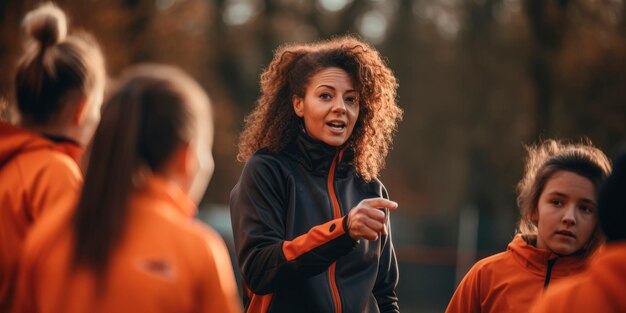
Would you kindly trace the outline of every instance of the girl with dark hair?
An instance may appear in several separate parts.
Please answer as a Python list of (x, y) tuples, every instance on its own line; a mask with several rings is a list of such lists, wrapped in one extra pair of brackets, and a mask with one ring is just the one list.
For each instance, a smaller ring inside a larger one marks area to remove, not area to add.
[(531, 305), (551, 283), (583, 271), (587, 256), (594, 252), (600, 242), (601, 236), (597, 221), (597, 192), (600, 185), (610, 173), (611, 165), (604, 153), (589, 143), (575, 144), (565, 144), (550, 139), (537, 146), (528, 147), (528, 155), (523, 179), (518, 184), (518, 204), (521, 214), (517, 235), (509, 245), (506, 251), (481, 260), (472, 267), (459, 285), (448, 306), (446, 313), (527, 312)]
[(0, 209), (0, 312), (6, 312), (12, 298), (19, 257), (23, 241), (30, 227), (46, 213), (61, 207), (75, 204), (82, 181), (82, 175), (78, 163), (83, 148), (90, 139), (99, 121), (105, 78), (105, 69), (103, 57), (96, 41), (86, 33), (68, 34), (65, 13), (50, 3), (43, 5), (27, 14), (23, 23), (29, 39), (27, 49), (18, 64), (15, 79), (16, 102), (20, 120), (19, 127), (0, 121), (0, 198), (2, 202)]
[(318, 43), (286, 45), (276, 52), (273, 60), (261, 76), (261, 95), (254, 110), (248, 117), (239, 144), (239, 161), (247, 161), (239, 181), (231, 193), (230, 204), (236, 249), (245, 287), (245, 306), (249, 312), (399, 312), (395, 290), (398, 280), (398, 268), (389, 230), (389, 210), (397, 209), (397, 203), (388, 200), (387, 191), (377, 177), (382, 168), (402, 112), (396, 103), (396, 79), (377, 51), (365, 43), (352, 37), (342, 37)]
[(128, 72), (105, 106), (101, 123), (94, 136), (91, 159), (86, 173), (84, 186), (76, 210), (59, 210), (58, 214), (48, 216), (34, 227), (26, 242), (19, 279), (16, 312), (241, 312), (230, 260), (224, 243), (216, 232), (192, 219), (213, 170), (212, 145), (213, 132), (208, 99), (198, 84), (180, 70), (168, 67), (151, 65), (138, 67)]
[(626, 189), (626, 154), (622, 154), (616, 161), (611, 175), (602, 186), (598, 198), (598, 209), (599, 223), (606, 237), (606, 242), (590, 260), (590, 264), (583, 274), (571, 278), (548, 291), (530, 312), (537, 313), (581, 313), (592, 312), (615, 313), (626, 312), (626, 199), (623, 194)]

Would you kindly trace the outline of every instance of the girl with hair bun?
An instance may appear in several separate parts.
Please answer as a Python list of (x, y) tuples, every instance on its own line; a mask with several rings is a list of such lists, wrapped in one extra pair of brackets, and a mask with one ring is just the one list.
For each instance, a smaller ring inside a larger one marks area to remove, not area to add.
[(235, 243), (246, 292), (244, 301), (248, 312), (399, 312), (397, 295), (398, 267), (390, 232), (389, 213), (399, 205), (390, 200), (386, 189), (377, 177), (382, 169), (402, 112), (396, 102), (397, 81), (377, 51), (366, 43), (350, 36), (315, 43), (287, 45), (279, 49), (260, 79), (262, 93), (253, 112), (248, 116), (239, 143), (239, 160), (247, 161), (238, 183), (231, 192), (230, 205)]
[(550, 290), (554, 284), (583, 270), (588, 256), (596, 250), (602, 237), (598, 226), (597, 203), (597, 191), (611, 172), (611, 165), (604, 153), (589, 142), (574, 144), (563, 143), (553, 140), (547, 140), (538, 145), (529, 147), (524, 174), (517, 187), (518, 195), (517, 202), (521, 213), (517, 233), (504, 252), (482, 259), (473, 266), (460, 283), (447, 308), (446, 313), (475, 313), (504, 312), (517, 313), (528, 312), (531, 305), (546, 290)]
[(210, 312), (239, 313), (241, 309), (232, 267), (225, 244), (216, 232), (192, 218), (196, 211), (196, 203), (201, 199), (214, 168), (212, 153), (213, 128), (207, 95), (196, 82), (180, 70), (166, 66), (144, 65), (127, 71), (106, 105), (92, 144), (92, 155), (85, 176), (85, 182), (76, 210), (57, 210), (35, 225), (25, 244), (18, 282), (15, 312), (94, 312), (181, 312)]
[(83, 148), (89, 141), (99, 121), (105, 80), (105, 67), (102, 53), (97, 43), (88, 33), (68, 33), (66, 16), (63, 11), (54, 5), (47, 3), (28, 13), (24, 19), (23, 25), (29, 38), (26, 51), (18, 63), (15, 78), (15, 93), (19, 123), (18, 127), (0, 121), (0, 198), (2, 202), (0, 209), (0, 311), (5, 312), (13, 295), (14, 281), (23, 240), (32, 224), (39, 220), (44, 213), (75, 204), (82, 181), (82, 175), (78, 164)]

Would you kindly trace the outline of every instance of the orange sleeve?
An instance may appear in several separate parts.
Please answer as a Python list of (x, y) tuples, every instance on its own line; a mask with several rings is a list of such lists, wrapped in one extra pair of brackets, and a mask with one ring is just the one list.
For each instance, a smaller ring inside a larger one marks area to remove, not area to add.
[(445, 312), (448, 313), (481, 313), (480, 280), (480, 271), (475, 264), (465, 276), (457, 288)]
[(240, 313), (243, 311), (234, 276), (232, 264), (225, 244), (220, 236), (214, 231), (208, 228), (208, 233), (206, 237), (205, 253), (207, 260), (204, 262), (202, 275), (200, 300), (201, 304), (200, 312), (211, 312)]
[(31, 205), (32, 205), (30, 214), (35, 221), (39, 219), (46, 211), (64, 208), (73, 207), (78, 199), (82, 184), (82, 175), (78, 166), (69, 158), (65, 156), (61, 157), (55, 155), (51, 155), (52, 160), (33, 180), (31, 195), (32, 200)]
[(344, 227), (342, 226), (344, 218), (342, 217), (330, 221), (324, 224), (319, 225), (312, 228), (306, 233), (292, 240), (283, 242), (282, 246), (282, 250), (286, 260), (291, 261), (312, 250), (346, 233)]
[(20, 261), (20, 265), (18, 268), (16, 288), (13, 300), (13, 309), (9, 312), (16, 313), (32, 313), (36, 312), (35, 302), (35, 292), (34, 288), (36, 284), (34, 281), (36, 277), (36, 270), (34, 264), (35, 257), (33, 256), (31, 235), (27, 240), (22, 251)]

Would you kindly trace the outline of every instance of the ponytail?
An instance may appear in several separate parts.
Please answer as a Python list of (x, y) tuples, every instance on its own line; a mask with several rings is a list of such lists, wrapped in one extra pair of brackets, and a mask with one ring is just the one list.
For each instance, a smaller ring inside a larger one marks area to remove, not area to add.
[(142, 106), (139, 93), (132, 90), (132, 86), (128, 86), (110, 98), (102, 115), (100, 124), (93, 139), (91, 157), (87, 170), (82, 193), (78, 205), (74, 221), (74, 229), (76, 236), (74, 265), (87, 264), (91, 266), (98, 272), (103, 272), (111, 249), (118, 241), (126, 220), (126, 207), (129, 195), (133, 189), (133, 174), (138, 175), (139, 160), (136, 152), (142, 111)]
[(196, 132), (202, 127), (199, 123), (210, 123), (207, 108), (209, 106), (208, 99), (198, 84), (180, 70), (166, 66), (144, 65), (128, 71), (115, 91), (105, 105), (100, 124), (94, 136), (90, 162), (86, 173), (84, 186), (77, 208), (73, 223), (75, 242), (74, 267), (85, 265), (100, 275), (104, 273), (113, 250), (118, 245), (126, 227), (129, 211), (128, 203), (132, 192), (142, 187), (142, 175), (147, 171), (158, 172), (178, 148), (197, 136)]

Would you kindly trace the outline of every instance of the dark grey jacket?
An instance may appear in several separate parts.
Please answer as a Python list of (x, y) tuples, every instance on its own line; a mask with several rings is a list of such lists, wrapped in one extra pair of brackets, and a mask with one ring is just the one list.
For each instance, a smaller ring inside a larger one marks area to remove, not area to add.
[(399, 312), (395, 290), (398, 280), (398, 270), (396, 258), (390, 235), (381, 235), (377, 241), (361, 240), (355, 241), (347, 234), (346, 217), (349, 211), (363, 199), (377, 197), (388, 198), (385, 188), (378, 180), (368, 182), (356, 176), (352, 165), (353, 153), (348, 149), (339, 149), (315, 140), (302, 133), (280, 153), (274, 154), (265, 149), (260, 150), (248, 160), (238, 183), (231, 192), (230, 205), (236, 251), (244, 282), (244, 302), (247, 312), (330, 312), (356, 313), (369, 312)]

